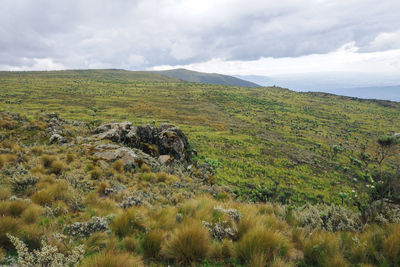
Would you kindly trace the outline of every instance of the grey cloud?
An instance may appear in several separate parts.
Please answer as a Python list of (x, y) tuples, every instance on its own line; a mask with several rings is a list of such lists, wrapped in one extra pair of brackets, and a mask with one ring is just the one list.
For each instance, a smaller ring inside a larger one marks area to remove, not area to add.
[(112, 67), (116, 68), (141, 69), (157, 65), (167, 65), (188, 64), (218, 58), (229, 60), (253, 60), (262, 57), (294, 57), (317, 53), (327, 53), (337, 49), (347, 43), (352, 42), (363, 52), (400, 48), (400, 42), (392, 42), (383, 34), (396, 32), (400, 27), (400, 20), (397, 13), (400, 7), (400, 2), (396, 0), (379, 1), (371, 0), (326, 1), (321, 0), (299, 1), (292, 0), (274, 1), (208, 1), (176, 0), (166, 1), (148, 0), (130, 1), (126, 0), (106, 1), (86, 0), (82, 1), (62, 0), (58, 1), (46, 0), (35, 1), (25, 0), (5, 0), (0, 3), (0, 66), (32, 66), (37, 58), (47, 58), (68, 68)]

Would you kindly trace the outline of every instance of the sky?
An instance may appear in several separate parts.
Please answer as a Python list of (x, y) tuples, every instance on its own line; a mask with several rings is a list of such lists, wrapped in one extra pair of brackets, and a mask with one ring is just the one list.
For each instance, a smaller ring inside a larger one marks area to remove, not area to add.
[(181, 67), (199, 71), (214, 72), (232, 75), (273, 75), (324, 72), (351, 72), (400, 74), (400, 0), (394, 0), (236, 0), (112, 0), (0, 0), (0, 70), (44, 70), (110, 68), (134, 70), (157, 70)]

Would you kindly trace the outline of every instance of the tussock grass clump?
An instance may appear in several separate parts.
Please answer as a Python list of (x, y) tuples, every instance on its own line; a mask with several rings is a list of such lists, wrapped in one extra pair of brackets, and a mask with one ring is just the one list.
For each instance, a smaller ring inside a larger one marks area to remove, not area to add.
[(36, 147), (31, 148), (31, 153), (35, 154), (35, 155), (39, 156), (43, 154), (43, 148), (39, 146), (34, 146)]
[(33, 204), (31, 204), (22, 212), (21, 217), (26, 224), (31, 224), (35, 223), (38, 219), (44, 212), (44, 208), (43, 208), (40, 206)]
[(93, 168), (90, 172), (91, 179), (96, 180), (100, 179), (103, 175), (103, 171), (100, 169), (102, 168), (100, 168), (96, 166), (96, 167)]
[(74, 161), (75, 159), (75, 155), (73, 153), (69, 152), (66, 157), (67, 164), (68, 163), (70, 163)]
[(142, 163), (141, 168), (142, 171), (148, 173), (152, 172), (151, 171), (151, 167), (145, 163)]
[(304, 250), (304, 259), (306, 263), (315, 266), (322, 266), (326, 267), (343, 266), (341, 267), (349, 266), (345, 260), (342, 252), (340, 246), (339, 238), (334, 233), (330, 233), (323, 231), (318, 232), (313, 232), (311, 236), (305, 241)]
[(6, 254), (3, 248), (0, 248), (0, 260), (1, 262), (4, 258)]
[(124, 248), (129, 252), (135, 252), (137, 248), (137, 241), (135, 237), (136, 236), (128, 236), (124, 238), (123, 241)]
[(41, 243), (43, 236), (43, 231), (40, 227), (40, 226), (33, 224), (29, 224), (31, 225), (26, 225), (22, 227), (22, 230), (20, 234), (21, 239), (29, 248), (34, 249), (38, 249), (41, 247)]
[(57, 182), (59, 183), (52, 184), (45, 187), (41, 190), (32, 195), (31, 200), (35, 203), (40, 205), (43, 206), (47, 204), (51, 204), (57, 200), (61, 200), (67, 203), (69, 203), (73, 198), (74, 200), (74, 192), (72, 188), (68, 186), (68, 184), (64, 182)]
[(106, 247), (108, 243), (109, 237), (105, 232), (98, 232), (90, 235), (90, 237), (86, 240), (85, 245), (85, 249), (86, 253), (90, 254), (95, 253), (102, 251)]
[(213, 242), (210, 254), (212, 258), (218, 261), (226, 261), (232, 258), (233, 258), (234, 253), (233, 247), (233, 243), (230, 239), (225, 239), (221, 241), (223, 242), (215, 241)]
[(145, 230), (146, 226), (146, 219), (144, 214), (142, 210), (136, 207), (133, 207), (126, 210), (115, 218), (111, 226), (112, 231), (119, 237), (124, 237), (132, 234), (136, 231), (141, 231)]
[(11, 189), (8, 187), (3, 186), (1, 187), (0, 188), (0, 201), (6, 200), (10, 198), (11, 196)]
[(105, 190), (106, 192), (106, 189), (110, 187), (109, 183), (107, 182), (101, 182), (97, 187), (97, 193), (98, 191), (99, 195), (104, 196), (106, 195)]
[(177, 229), (170, 238), (163, 246), (162, 252), (167, 258), (172, 259), (179, 264), (186, 264), (194, 262), (199, 262), (207, 258), (209, 254), (210, 250), (210, 239), (208, 231), (202, 226), (200, 222), (194, 221), (186, 222), (182, 227)]
[(1, 155), (0, 156), (0, 169), (1, 169), (8, 164), (13, 163), (17, 161), (17, 155), (13, 154), (3, 154)]
[(56, 160), (51, 163), (49, 170), (49, 172), (58, 175), (60, 175), (66, 168), (65, 164), (60, 160)]
[(29, 203), (23, 200), (17, 200), (15, 201), (6, 201), (0, 202), (0, 216), (6, 216), (19, 217), (29, 205)]
[(144, 265), (140, 257), (131, 255), (130, 253), (125, 253), (109, 250), (110, 251), (103, 252), (99, 254), (94, 255), (88, 258), (83, 262), (82, 267), (116, 267), (114, 266), (123, 267), (140, 267)]
[[(278, 257), (276, 259), (275, 257), (269, 266), (270, 267), (294, 267), (295, 265), (295, 264)], [(252, 265), (250, 266), (254, 266), (256, 265)]]
[(145, 258), (154, 259), (155, 259), (159, 258), (160, 254), (161, 248), (162, 243), (165, 237), (165, 233), (161, 231), (157, 230), (152, 230), (144, 235), (141, 244), (142, 251)]
[(254, 261), (259, 262), (262, 258), (264, 262), (270, 262), (274, 257), (279, 256), (286, 256), (289, 249), (291, 245), (286, 237), (281, 233), (269, 228), (258, 226), (245, 234), (242, 239), (238, 241), (236, 248), (236, 255), (238, 259), (242, 262), (246, 263), (250, 263)]
[(13, 249), (12, 243), (11, 243), (9, 239), (6, 235), (7, 233), (15, 235), (21, 230), (21, 223), (20, 219), (9, 216), (0, 216), (0, 247), (1, 247), (7, 250)]
[(43, 167), (48, 168), (50, 168), (52, 163), (57, 160), (57, 157), (53, 155), (44, 155), (40, 158), (41, 164), (42, 162)]
[(383, 253), (384, 255), (390, 263), (394, 266), (400, 266), (400, 224), (395, 224), (390, 227), (390, 229), (391, 233), (387, 236), (383, 242)]
[(120, 159), (118, 161), (117, 159), (114, 163), (113, 161), (112, 167), (115, 168), (113, 169), (119, 173), (123, 173), (124, 169), (124, 162)]

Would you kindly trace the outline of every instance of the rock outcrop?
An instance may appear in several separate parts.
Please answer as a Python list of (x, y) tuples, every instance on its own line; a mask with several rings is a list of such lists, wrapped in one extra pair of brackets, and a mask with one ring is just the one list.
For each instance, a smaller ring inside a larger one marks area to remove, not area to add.
[(160, 163), (154, 158), (140, 150), (139, 149), (126, 147), (110, 144), (100, 144), (95, 147), (94, 150), (95, 151), (93, 155), (98, 158), (107, 162), (113, 162), (117, 160), (122, 160), (124, 164), (124, 169), (131, 169), (140, 168), (143, 163), (147, 164), (154, 171), (158, 171), (160, 168)]
[(158, 127), (149, 125), (141, 126), (135, 126), (129, 122), (124, 122), (120, 123), (106, 123), (96, 128), (93, 132), (98, 139), (107, 139), (117, 143), (120, 143), (131, 148), (139, 149), (153, 157), (157, 157), (161, 156), (161, 162), (167, 162), (165, 155), (169, 155), (172, 156), (174, 160), (182, 162), (188, 162), (193, 152), (189, 152), (189, 143), (184, 133), (175, 126), (171, 124), (162, 124)]

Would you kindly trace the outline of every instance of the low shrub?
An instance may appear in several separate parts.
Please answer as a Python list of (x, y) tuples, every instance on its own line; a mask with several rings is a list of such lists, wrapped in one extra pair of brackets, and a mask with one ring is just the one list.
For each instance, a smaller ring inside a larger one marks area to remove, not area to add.
[(23, 175), (17, 175), (10, 177), (10, 183), (12, 187), (13, 191), (18, 192), (22, 191), (26, 189), (31, 186), (35, 185), (39, 180), (39, 178), (30, 174), (31, 173), (27, 173)]

